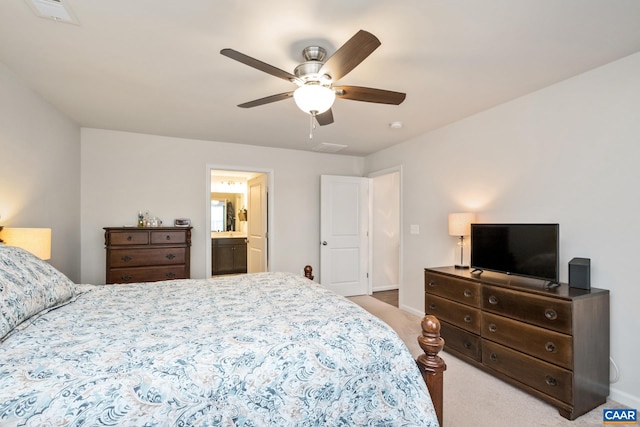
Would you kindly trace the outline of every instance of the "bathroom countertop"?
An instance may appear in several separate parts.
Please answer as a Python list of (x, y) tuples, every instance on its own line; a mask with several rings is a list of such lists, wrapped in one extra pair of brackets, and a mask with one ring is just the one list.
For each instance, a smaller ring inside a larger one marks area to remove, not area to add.
[(247, 238), (246, 233), (242, 232), (235, 231), (232, 231), (228, 232), (211, 232), (211, 239), (230, 238)]

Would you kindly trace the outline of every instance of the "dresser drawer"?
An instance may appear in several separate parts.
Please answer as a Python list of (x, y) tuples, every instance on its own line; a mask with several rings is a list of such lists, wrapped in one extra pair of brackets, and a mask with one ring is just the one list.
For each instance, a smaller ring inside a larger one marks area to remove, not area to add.
[(175, 266), (149, 267), (129, 268), (116, 268), (109, 270), (107, 278), (107, 283), (126, 283), (149, 282), (167, 280), (188, 278), (186, 267), (183, 265), (177, 265)]
[(425, 292), (453, 300), (458, 302), (476, 307), (480, 307), (481, 291), (481, 284), (470, 281), (453, 278), (445, 275), (436, 274), (425, 271)]
[(482, 312), (482, 337), (496, 342), (568, 369), (572, 369), (573, 352), (571, 336), (552, 331), (488, 313)]
[(112, 232), (108, 234), (109, 238), (108, 245), (147, 245), (149, 242), (149, 233), (145, 230), (130, 230), (132, 231), (118, 232)]
[(128, 267), (147, 266), (161, 265), (184, 264), (186, 259), (186, 248), (169, 248), (137, 249), (112, 249), (109, 253), (109, 263), (112, 268)]
[(481, 314), (480, 310), (463, 304), (458, 303), (442, 298), (430, 294), (426, 294), (425, 299), (426, 313), (435, 315), (439, 319), (443, 320), (470, 332), (480, 335), (481, 318)]
[(484, 286), (482, 290), (482, 309), (491, 312), (539, 326), (568, 334), (572, 334), (572, 327), (571, 304), (570, 302), (499, 288), (492, 286)]
[(445, 349), (452, 349), (476, 361), (481, 362), (481, 341), (480, 337), (441, 320), (441, 335), (445, 342)]
[(573, 386), (573, 377), (571, 371), (562, 368), (542, 361), (483, 339), (482, 344), (482, 355), (483, 365), (489, 368), (502, 373), (522, 383), (564, 402), (572, 404)]
[(181, 231), (164, 231), (160, 230), (156, 231), (155, 230), (150, 232), (150, 239), (152, 245), (159, 244), (182, 244), (186, 243), (186, 234)]

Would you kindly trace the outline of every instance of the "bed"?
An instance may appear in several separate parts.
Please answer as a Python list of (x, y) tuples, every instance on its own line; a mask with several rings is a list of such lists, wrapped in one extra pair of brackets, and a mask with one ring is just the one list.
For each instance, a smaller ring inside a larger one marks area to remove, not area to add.
[[(204, 280), (180, 280), (122, 285), (77, 285), (45, 262), (20, 249), (0, 244), (0, 426), (81, 425), (174, 426), (361, 426), (438, 426), (437, 414), (421, 374), (431, 376), (428, 364), (437, 359), (437, 350), (424, 356), (420, 370), (399, 337), (384, 323), (346, 299), (331, 292), (304, 277), (286, 273), (260, 273)], [(433, 335), (432, 320), (424, 320), (421, 346), (425, 349), (441, 346)]]

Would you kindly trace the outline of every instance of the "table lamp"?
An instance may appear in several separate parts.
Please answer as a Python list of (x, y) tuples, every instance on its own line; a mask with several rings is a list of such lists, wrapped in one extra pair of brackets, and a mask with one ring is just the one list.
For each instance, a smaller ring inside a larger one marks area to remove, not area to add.
[(464, 237), (470, 235), (471, 223), (475, 222), (475, 213), (453, 213), (448, 215), (448, 223), (449, 235), (454, 236), (458, 236), (460, 240), (458, 244), (460, 247), (460, 263), (455, 265), (455, 268), (465, 269), (470, 267), (464, 263)]
[(51, 258), (51, 228), (9, 228), (5, 227), (0, 229), (0, 237), (7, 246), (12, 246), (19, 247), (28, 251), (45, 261)]

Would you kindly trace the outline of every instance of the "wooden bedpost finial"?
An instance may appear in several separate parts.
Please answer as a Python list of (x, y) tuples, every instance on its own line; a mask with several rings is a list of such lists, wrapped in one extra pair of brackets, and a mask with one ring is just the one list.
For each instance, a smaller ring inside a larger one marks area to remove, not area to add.
[(440, 330), (441, 326), (439, 321), (434, 315), (426, 315), (421, 322), (422, 331), (422, 335), (417, 338), (420, 346), (429, 358), (436, 358), (438, 354), (444, 347), (444, 340), (440, 335)]
[(304, 268), (304, 276), (310, 280), (313, 280), (314, 278), (313, 274), (312, 273), (313, 268), (309, 265), (306, 265)]
[(440, 321), (434, 316), (428, 315), (423, 318), (421, 323), (422, 329), (422, 335), (418, 337), (418, 342), (425, 354), (420, 355), (416, 361), (429, 390), (438, 419), (440, 426), (443, 425), (442, 415), (443, 407), (443, 373), (446, 369), (446, 363), (437, 355), (444, 348), (444, 340), (440, 335)]

